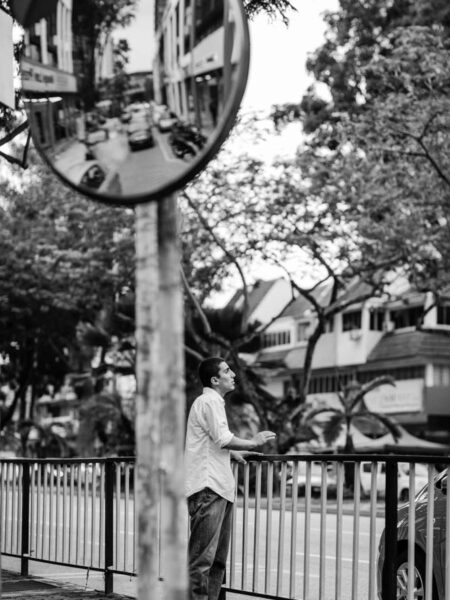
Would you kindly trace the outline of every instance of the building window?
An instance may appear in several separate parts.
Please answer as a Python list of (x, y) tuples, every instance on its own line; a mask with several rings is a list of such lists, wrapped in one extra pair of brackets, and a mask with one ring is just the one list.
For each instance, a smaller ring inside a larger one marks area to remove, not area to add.
[[(350, 382), (355, 380), (362, 384), (366, 383), (378, 377), (389, 375), (398, 381), (402, 380), (423, 379), (424, 375), (424, 366), (410, 366), (387, 370), (357, 372), (354, 370), (332, 374), (327, 374), (312, 376), (309, 387), (308, 394), (317, 394), (334, 393), (342, 391)], [(434, 366), (434, 385), (446, 385), (445, 381), (450, 381), (450, 367), (442, 366)]]
[(372, 331), (382, 331), (384, 323), (385, 311), (382, 309), (371, 309), (370, 312), (370, 316), (369, 329)]
[(361, 329), (361, 322), (362, 316), (360, 310), (354, 311), (343, 313), (342, 330), (344, 331), (348, 331)]
[(450, 305), (439, 305), (437, 308), (437, 324), (446, 325), (450, 325)]
[(302, 323), (298, 323), (297, 328), (297, 341), (299, 342), (303, 342), (308, 340), (310, 336), (310, 323), (308, 322), (304, 322)]
[(434, 372), (433, 382), (435, 386), (450, 386), (450, 367), (442, 365), (435, 365), (433, 370)]
[(412, 307), (390, 311), (390, 320), (394, 323), (395, 329), (410, 327), (417, 327), (421, 322), (423, 318), (423, 312), (424, 314), (423, 306), (415, 306), (417, 307)]
[(281, 331), (268, 333), (263, 334), (262, 340), (262, 344), (263, 348), (271, 347), (276, 346), (290, 344), (291, 338), (290, 331)]

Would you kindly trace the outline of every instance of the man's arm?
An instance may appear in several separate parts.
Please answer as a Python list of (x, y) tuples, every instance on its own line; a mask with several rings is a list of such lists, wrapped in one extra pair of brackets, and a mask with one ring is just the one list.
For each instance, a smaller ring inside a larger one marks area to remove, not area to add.
[(262, 431), (257, 434), (252, 438), (248, 440), (246, 439), (240, 438), (234, 435), (233, 436), (229, 443), (223, 447), (230, 450), (254, 450), (275, 439), (276, 434), (270, 431)]

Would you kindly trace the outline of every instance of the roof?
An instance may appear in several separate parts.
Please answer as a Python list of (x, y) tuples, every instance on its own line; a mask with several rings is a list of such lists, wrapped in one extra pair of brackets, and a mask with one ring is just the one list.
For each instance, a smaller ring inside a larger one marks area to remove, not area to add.
[[(248, 314), (251, 315), (259, 305), (272, 287), (279, 279), (265, 281), (261, 280), (256, 281), (249, 291), (248, 296), (248, 301), (249, 305), (248, 310)], [(225, 309), (236, 309), (240, 301), (243, 300), (243, 289), (238, 289), (226, 305)]]
[[(313, 307), (307, 299), (300, 294), (296, 299), (288, 304), (283, 312), (280, 316), (280, 318), (287, 317), (295, 317), (310, 316), (304, 314), (311, 311)], [(313, 295), (322, 306), (326, 305), (329, 301), (331, 286), (328, 281), (318, 286), (314, 291)]]
[(286, 367), (285, 359), (292, 350), (291, 348), (282, 350), (266, 352), (263, 351), (259, 353), (257, 358), (255, 362), (256, 366), (263, 367), (280, 367), (278, 366)]
[(366, 364), (371, 363), (391, 363), (398, 360), (407, 361), (413, 361), (415, 365), (424, 364), (432, 360), (441, 359), (446, 361), (450, 361), (450, 332), (431, 330), (412, 330), (414, 331), (396, 332), (388, 333), (383, 336), (367, 358)]

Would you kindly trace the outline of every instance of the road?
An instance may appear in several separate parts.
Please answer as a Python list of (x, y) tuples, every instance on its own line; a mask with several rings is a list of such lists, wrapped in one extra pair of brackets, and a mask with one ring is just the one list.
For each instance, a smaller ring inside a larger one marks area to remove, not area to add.
[(95, 153), (99, 160), (118, 172), (120, 179), (123, 195), (143, 194), (165, 184), (182, 174), (188, 167), (188, 159), (184, 160), (176, 158), (172, 152), (168, 140), (169, 133), (160, 133), (156, 127), (152, 127), (154, 142), (152, 147), (133, 151), (129, 150), (126, 132), (118, 129), (112, 131), (107, 141), (97, 144), (95, 148)]
[[(242, 505), (236, 507), (235, 535), (230, 552), (228, 579), (230, 588), (288, 597), (303, 598), (305, 565), (308, 573), (308, 600), (318, 599), (321, 588), (324, 600), (334, 600), (336, 583), (336, 533), (338, 529), (338, 520), (335, 514), (322, 515), (315, 510), (311, 515), (309, 530), (310, 540), (305, 563), (305, 516), (302, 507), (297, 511), (293, 530), (293, 513), (289, 510), (282, 513), (277, 509), (272, 510), (270, 522), (270, 543), (266, 543), (268, 522), (266, 509), (262, 508), (259, 515), (259, 526), (255, 521), (255, 509), (250, 507), (245, 517)], [(58, 497), (55, 490), (52, 502), (35, 501), (33, 510), (34, 520), (39, 513), (39, 520), (32, 529), (30, 555), (50, 560), (57, 560), (55, 549), (57, 545), (60, 562), (63, 546), (67, 562), (70, 548), (70, 563), (98, 566), (102, 564), (103, 546), (100, 542), (105, 531), (100, 524), (105, 512), (97, 497), (90, 494), (72, 498), (72, 510), (70, 506), (70, 498), (64, 498), (61, 491)], [(370, 518), (364, 513), (357, 519), (351, 514), (341, 515), (342, 539), (341, 582), (342, 598), (352, 598), (352, 589), (356, 590), (355, 599), (369, 599)], [(133, 525), (135, 518), (132, 499), (121, 498), (114, 516), (114, 526), (119, 532), (119, 539), (114, 543), (115, 555), (115, 568), (121, 571), (132, 571), (135, 554)], [(72, 568), (30, 560), (30, 573), (51, 579), (102, 589), (103, 585), (103, 574), (92, 570)], [(3, 504), (3, 523), (7, 523), (2, 538), (2, 549), (13, 553), (16, 546), (11, 538), (21, 535), (16, 511), (12, 512), (12, 501)], [(114, 575), (114, 588), (117, 592), (134, 596), (136, 592), (135, 578), (131, 576)], [(3, 568), (19, 569), (19, 560), (3, 557)], [(374, 520), (376, 527), (376, 548), (384, 523), (383, 518), (379, 517)], [(161, 549), (160, 573), (164, 579), (164, 548)], [(353, 558), (355, 551), (357, 558), (355, 570)], [(244, 531), (247, 535), (244, 543)]]

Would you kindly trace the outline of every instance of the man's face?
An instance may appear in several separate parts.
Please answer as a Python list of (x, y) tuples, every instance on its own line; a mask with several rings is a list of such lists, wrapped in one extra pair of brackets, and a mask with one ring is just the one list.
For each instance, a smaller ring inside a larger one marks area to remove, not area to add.
[(235, 389), (235, 373), (231, 369), (226, 362), (222, 362), (219, 367), (219, 373), (214, 379), (215, 386), (217, 391), (223, 396), (227, 393)]

